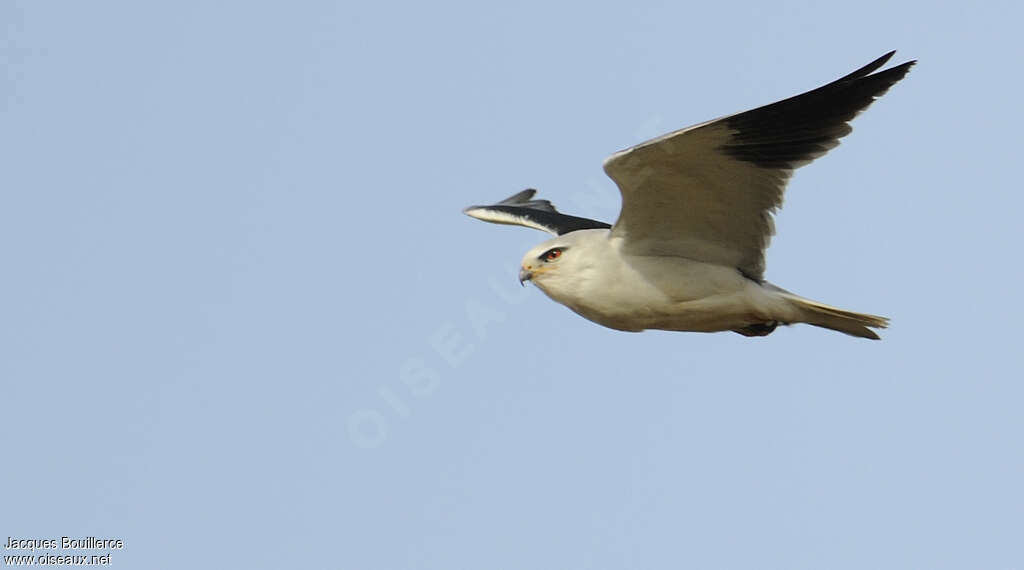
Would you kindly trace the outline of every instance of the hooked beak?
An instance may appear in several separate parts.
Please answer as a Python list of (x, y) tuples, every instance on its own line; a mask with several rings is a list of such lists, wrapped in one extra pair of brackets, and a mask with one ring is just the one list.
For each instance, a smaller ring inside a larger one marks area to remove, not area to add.
[(528, 270), (525, 267), (520, 269), (519, 276), (519, 281), (522, 286), (525, 286), (525, 282), (531, 280), (533, 276), (533, 272)]

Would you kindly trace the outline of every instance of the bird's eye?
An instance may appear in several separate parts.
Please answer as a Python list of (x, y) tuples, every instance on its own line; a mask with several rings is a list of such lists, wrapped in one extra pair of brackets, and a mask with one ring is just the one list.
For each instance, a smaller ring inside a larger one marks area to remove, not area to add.
[(557, 259), (561, 256), (562, 252), (562, 248), (554, 248), (547, 251), (541, 256), (544, 261), (549, 262), (553, 261)]

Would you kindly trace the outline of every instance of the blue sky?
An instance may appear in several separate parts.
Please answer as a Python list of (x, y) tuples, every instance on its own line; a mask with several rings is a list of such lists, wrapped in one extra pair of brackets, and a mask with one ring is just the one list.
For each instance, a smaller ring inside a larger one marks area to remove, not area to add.
[[(1017, 3), (657, 3), (264, 3), (12, 2), (3, 4), (0, 246), (5, 269), (0, 285), (0, 430), (4, 435), (0, 535), (17, 537), (110, 536), (126, 541), (112, 562), (122, 568), (328, 567), (350, 569), (449, 568), (1024, 568), (1024, 421), (1022, 417), (1019, 188), (1021, 8)], [(794, 176), (768, 258), (767, 279), (813, 299), (894, 319), (878, 343), (804, 326), (749, 340), (734, 334), (620, 333), (587, 322), (515, 279), (521, 254), (546, 237), (529, 229), (483, 225), (459, 210), (534, 186), (566, 212), (614, 221), (618, 194), (599, 166), (607, 154), (670, 130), (783, 98), (839, 77), (891, 49), (920, 64), (857, 122), (839, 149)]]

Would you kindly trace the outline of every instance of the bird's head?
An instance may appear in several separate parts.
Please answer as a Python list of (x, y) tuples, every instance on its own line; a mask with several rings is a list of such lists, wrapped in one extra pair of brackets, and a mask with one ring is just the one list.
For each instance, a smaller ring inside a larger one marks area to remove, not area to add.
[(592, 250), (606, 242), (607, 229), (573, 231), (544, 242), (527, 252), (522, 260), (519, 275), (520, 283), (530, 281), (549, 294), (560, 292), (567, 293), (578, 286), (586, 271), (595, 260)]

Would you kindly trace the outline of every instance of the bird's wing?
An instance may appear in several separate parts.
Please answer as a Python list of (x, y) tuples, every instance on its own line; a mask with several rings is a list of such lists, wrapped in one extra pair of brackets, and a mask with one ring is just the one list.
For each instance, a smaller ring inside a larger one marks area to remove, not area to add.
[(533, 189), (526, 189), (496, 204), (472, 206), (462, 210), (466, 214), (480, 220), (494, 223), (525, 226), (558, 235), (582, 229), (611, 228), (610, 224), (590, 219), (562, 214), (548, 200), (532, 199), (537, 191)]
[(771, 104), (676, 131), (612, 155), (604, 162), (604, 171), (617, 183), (623, 198), (622, 211), (610, 235), (622, 238), (625, 250), (633, 254), (678, 256), (735, 267), (752, 279), (763, 279), (764, 251), (774, 231), (772, 213), (781, 205), (784, 188), (795, 169), (814, 160), (839, 144), (839, 139), (852, 131), (848, 122), (906, 75), (914, 60), (874, 74), (896, 52), (890, 52), (856, 71), (820, 88)]

